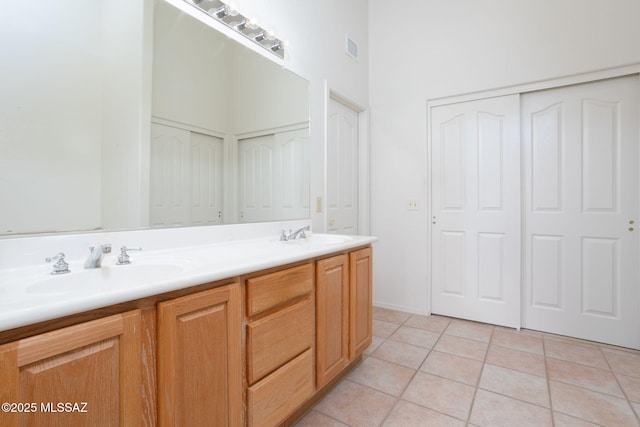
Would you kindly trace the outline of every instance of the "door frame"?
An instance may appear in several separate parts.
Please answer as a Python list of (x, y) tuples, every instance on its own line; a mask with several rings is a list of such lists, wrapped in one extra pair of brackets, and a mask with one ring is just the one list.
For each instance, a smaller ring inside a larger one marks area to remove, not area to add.
[[(640, 63), (609, 68), (592, 72), (582, 73), (546, 80), (492, 89), (484, 91), (465, 93), (447, 97), (428, 99), (426, 103), (427, 158), (426, 163), (429, 170), (427, 177), (427, 187), (429, 193), (425, 199), (429, 201), (428, 215), (427, 220), (431, 221), (433, 214), (432, 206), (433, 182), (431, 172), (432, 157), (431, 122), (431, 109), (439, 106), (507, 95), (521, 94), (579, 84), (638, 74), (640, 79)], [(432, 226), (427, 226), (427, 245), (428, 249), (427, 266), (428, 271), (427, 278), (427, 303), (426, 312), (429, 316), (432, 312)], [(523, 302), (521, 297), (520, 306), (520, 323), (522, 322)], [(521, 296), (524, 278), (521, 276)], [(523, 217), (522, 222), (524, 230), (525, 221)], [(520, 215), (525, 215), (523, 210)], [(640, 98), (640, 91), (637, 96)], [(640, 165), (640, 157), (638, 160)]]
[[(327, 206), (328, 184), (328, 166), (329, 110), (331, 100), (338, 102), (357, 112), (358, 116), (358, 227), (358, 235), (370, 235), (370, 159), (369, 126), (370, 117), (369, 109), (361, 105), (330, 86), (329, 82), (325, 79), (324, 98), (324, 131), (323, 164), (323, 191), (321, 207), (322, 211), (322, 230), (326, 231), (328, 217)], [(312, 200), (311, 206), (317, 211), (318, 205)]]

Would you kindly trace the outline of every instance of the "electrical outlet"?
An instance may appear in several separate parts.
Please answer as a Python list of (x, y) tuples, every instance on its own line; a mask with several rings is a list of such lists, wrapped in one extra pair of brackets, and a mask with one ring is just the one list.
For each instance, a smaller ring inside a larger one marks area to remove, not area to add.
[(418, 199), (408, 199), (407, 206), (407, 210), (412, 211), (417, 211), (419, 210), (419, 206)]

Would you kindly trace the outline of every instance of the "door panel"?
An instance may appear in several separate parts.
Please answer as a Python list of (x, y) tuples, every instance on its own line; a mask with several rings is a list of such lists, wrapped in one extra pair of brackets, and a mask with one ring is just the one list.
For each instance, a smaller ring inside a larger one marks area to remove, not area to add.
[(220, 224), (222, 221), (222, 199), (223, 139), (161, 124), (151, 123), (151, 142), (150, 222), (153, 227)]
[(173, 226), (186, 225), (190, 216), (189, 183), (189, 157), (190, 131), (153, 123), (151, 127), (151, 148), (150, 161), (151, 165), (150, 214), (150, 223), (152, 227)]
[(238, 140), (239, 164), (239, 188), (238, 193), (240, 222), (255, 222), (303, 218), (309, 216), (310, 186), (309, 175), (304, 166), (308, 164), (309, 150), (309, 134), (308, 127)]
[(191, 132), (191, 143), (190, 147), (191, 157), (191, 225), (212, 225), (222, 223), (222, 213), (223, 165), (223, 139), (212, 136)]
[(431, 111), (432, 177), (432, 313), (441, 314), (519, 328), (520, 310), (520, 192), (519, 109), (519, 95), (508, 96), (435, 107)]
[(240, 214), (239, 222), (251, 222), (275, 220), (277, 218), (274, 194), (275, 152), (275, 143), (273, 134), (238, 140), (239, 166), (239, 184), (238, 193), (240, 209)]
[(307, 127), (303, 129), (281, 132), (274, 134), (275, 139), (276, 153), (280, 156), (279, 163), (280, 167), (275, 171), (278, 182), (275, 188), (279, 189), (279, 210), (277, 219), (295, 219), (308, 217), (310, 210), (310, 176), (307, 169), (309, 162), (309, 131)]
[(640, 349), (640, 293), (638, 283), (638, 235), (636, 229), (639, 211), (638, 140), (638, 75), (530, 93), (522, 96), (522, 128), (524, 180), (524, 274), (523, 325), (529, 328)]
[(358, 208), (358, 146), (359, 134), (358, 113), (352, 109), (334, 99), (330, 99), (328, 125), (327, 162), (327, 229), (328, 233), (357, 234)]

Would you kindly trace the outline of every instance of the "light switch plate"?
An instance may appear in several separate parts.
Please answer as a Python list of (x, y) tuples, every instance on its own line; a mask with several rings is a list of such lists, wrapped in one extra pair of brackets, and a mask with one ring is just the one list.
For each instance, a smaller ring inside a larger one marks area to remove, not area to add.
[(418, 199), (408, 199), (407, 204), (407, 210), (410, 211), (418, 211), (419, 209), (419, 204)]

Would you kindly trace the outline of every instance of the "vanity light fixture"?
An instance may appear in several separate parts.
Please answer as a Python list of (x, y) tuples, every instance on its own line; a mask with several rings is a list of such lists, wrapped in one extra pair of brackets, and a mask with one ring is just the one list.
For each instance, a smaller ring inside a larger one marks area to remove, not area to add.
[(239, 31), (244, 31), (247, 26), (247, 19), (242, 19), (235, 27), (236, 30)]
[(251, 19), (242, 15), (229, 5), (219, 0), (183, 0), (187, 3), (194, 6), (238, 33), (270, 52), (278, 56), (279, 58), (284, 59), (285, 43), (277, 38), (270, 32), (260, 27), (257, 23), (256, 19)]

